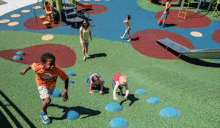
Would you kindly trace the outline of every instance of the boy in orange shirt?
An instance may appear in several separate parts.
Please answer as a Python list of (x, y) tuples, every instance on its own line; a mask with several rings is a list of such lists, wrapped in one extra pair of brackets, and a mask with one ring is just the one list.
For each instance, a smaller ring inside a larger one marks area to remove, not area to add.
[(52, 94), (55, 87), (58, 76), (64, 81), (65, 81), (65, 88), (61, 96), (65, 102), (68, 98), (67, 92), (68, 88), (69, 79), (67, 74), (59, 68), (55, 67), (55, 57), (53, 54), (49, 53), (46, 53), (41, 56), (41, 63), (34, 63), (31, 65), (25, 68), (20, 71), (20, 72), (23, 76), (28, 70), (33, 69), (33, 70), (36, 74), (36, 81), (39, 93), (40, 93), (40, 97), (43, 101), (42, 107), (42, 111), (40, 112), (40, 116), (43, 122), (44, 123), (46, 124), (51, 123), (51, 122), (47, 115), (47, 106), (50, 104), (51, 100), (50, 95)]

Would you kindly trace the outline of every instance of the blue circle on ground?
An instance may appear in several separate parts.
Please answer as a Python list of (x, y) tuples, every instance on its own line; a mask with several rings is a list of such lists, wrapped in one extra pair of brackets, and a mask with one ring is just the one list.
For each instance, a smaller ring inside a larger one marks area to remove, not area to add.
[(128, 124), (127, 120), (124, 119), (120, 117), (117, 117), (113, 119), (110, 121), (110, 126), (113, 128), (125, 128), (129, 125)]
[(180, 115), (180, 111), (173, 107), (165, 107), (167, 108), (163, 108), (160, 112), (159, 114), (163, 117), (179, 117)]
[(15, 54), (21, 55), (25, 55), (26, 54), (22, 51), (19, 51)]
[(150, 103), (157, 103), (161, 101), (162, 100), (158, 97), (155, 96), (151, 97), (145, 102)]
[(79, 118), (80, 114), (77, 112), (72, 110), (68, 110), (70, 111), (67, 111), (67, 115), (66, 119), (75, 119)]
[(53, 93), (49, 96), (54, 97), (61, 97), (61, 92), (59, 90), (55, 89), (54, 89)]
[(119, 111), (123, 110), (123, 107), (118, 103), (109, 103), (105, 106), (105, 110), (110, 111)]
[(76, 83), (71, 79), (69, 79), (69, 83)]
[(71, 71), (69, 71), (68, 70), (67, 75), (74, 76), (76, 75), (75, 72)]
[(13, 55), (13, 60), (23, 60), (23, 58), (17, 55), (15, 55), (14, 57)]
[(137, 89), (135, 92), (135, 94), (146, 94), (147, 90), (143, 89)]

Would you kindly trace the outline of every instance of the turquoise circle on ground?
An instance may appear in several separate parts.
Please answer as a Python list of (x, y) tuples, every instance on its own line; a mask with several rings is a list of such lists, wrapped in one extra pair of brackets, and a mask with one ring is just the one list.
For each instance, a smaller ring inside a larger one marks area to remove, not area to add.
[(77, 112), (72, 110), (68, 110), (70, 111), (67, 111), (67, 118), (65, 119), (75, 119), (79, 118), (80, 114)]
[(135, 92), (135, 94), (146, 94), (147, 90), (143, 89), (137, 89)]
[(23, 58), (18, 55), (14, 55), (16, 56), (13, 56), (13, 60), (23, 60)]
[(69, 83), (76, 83), (71, 79), (69, 79)]
[(15, 54), (21, 55), (25, 55), (26, 54), (22, 51), (19, 51)]
[(75, 72), (71, 71), (69, 71), (68, 70), (67, 75), (74, 76), (76, 75)]
[(145, 102), (150, 103), (157, 103), (161, 101), (162, 100), (158, 97), (155, 96), (151, 97)]
[(123, 107), (118, 103), (109, 103), (105, 106), (105, 110), (110, 111), (119, 111), (123, 110)]
[(121, 117), (117, 117), (113, 119), (110, 121), (110, 126), (113, 128), (124, 128), (128, 126), (128, 124), (127, 120), (126, 120)]
[(167, 108), (163, 108), (160, 112), (159, 114), (163, 117), (179, 117), (180, 115), (180, 111), (173, 107), (165, 107)]
[(61, 97), (61, 92), (59, 90), (55, 89), (54, 89), (53, 93), (49, 96), (54, 97)]

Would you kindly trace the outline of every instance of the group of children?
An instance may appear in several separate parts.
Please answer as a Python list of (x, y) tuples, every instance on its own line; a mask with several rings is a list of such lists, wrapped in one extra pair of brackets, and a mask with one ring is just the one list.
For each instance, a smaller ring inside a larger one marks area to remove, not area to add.
[[(42, 100), (42, 105), (41, 109), (40, 116), (42, 120), (45, 124), (51, 123), (51, 120), (48, 118), (47, 113), (47, 108), (51, 101), (50, 95), (52, 94), (54, 89), (56, 85), (57, 78), (59, 77), (64, 81), (65, 85), (64, 90), (61, 96), (65, 102), (68, 98), (68, 89), (69, 79), (67, 74), (62, 70), (55, 65), (55, 60), (56, 60), (54, 55), (50, 53), (46, 53), (41, 56), (41, 63), (34, 63), (31, 65), (21, 70), (20, 72), (23, 76), (28, 70), (32, 69), (35, 72), (36, 76), (36, 84), (37, 82), (38, 91)], [(113, 98), (114, 100), (118, 100), (116, 93), (117, 89), (121, 90), (120, 91), (120, 95), (125, 97), (124, 98), (126, 100), (129, 94), (129, 88), (127, 82), (127, 76), (122, 74), (123, 73), (119, 73), (114, 75), (113, 74), (112, 80), (113, 80), (112, 84), (113, 90)], [(89, 26), (89, 22), (86, 20), (84, 20), (82, 25), (79, 30), (80, 39), (81, 45), (82, 43), (83, 60), (85, 60), (89, 57), (88, 52), (89, 39), (92, 40), (91, 32)], [(89, 93), (93, 95), (93, 89), (95, 88), (101, 90), (99, 91), (102, 95), (104, 91), (103, 89), (104, 81), (98, 73), (93, 73), (87, 77), (86, 85), (90, 86), (89, 87)], [(131, 16), (127, 15), (123, 22), (124, 23), (126, 24), (126, 28), (125, 32), (121, 37), (123, 40), (126, 34), (128, 37), (128, 41), (131, 41), (130, 31), (131, 27), (130, 26)], [(163, 13), (161, 17), (158, 21), (159, 26), (160, 25), (165, 25), (165, 21), (169, 13), (169, 10), (171, 6), (170, 4), (170, 0), (167, 0), (166, 4), (166, 8)], [(51, 11), (51, 6), (46, 0), (45, 4), (45, 8), (46, 12)], [(48, 16), (50, 21), (52, 22), (52, 16), (50, 13)], [(126, 91), (124, 96), (122, 89), (125, 87)]]
[[(59, 77), (63, 80), (65, 84), (64, 91), (63, 91), (61, 96), (65, 102), (68, 98), (68, 89), (69, 79), (67, 74), (62, 70), (55, 65), (55, 60), (56, 60), (54, 55), (50, 53), (46, 53), (41, 56), (41, 63), (34, 63), (19, 71), (23, 76), (27, 71), (31, 69), (35, 72), (36, 76), (36, 80), (38, 91), (42, 100), (42, 105), (41, 109), (40, 116), (42, 120), (45, 124), (51, 123), (51, 120), (48, 118), (47, 113), (47, 108), (51, 101), (50, 95), (52, 94), (54, 90), (56, 85), (57, 79)], [(113, 98), (114, 100), (118, 100), (116, 93), (117, 89), (119, 88), (121, 96), (122, 94), (123, 96), (123, 92), (122, 90), (124, 86), (126, 89), (126, 93), (124, 97), (126, 100), (129, 94), (129, 89), (127, 83), (127, 76), (120, 73), (117, 74), (113, 76), (113, 81), (112, 85), (113, 89)], [(87, 77), (87, 81), (86, 84), (90, 87), (89, 91), (91, 95), (93, 92), (93, 88), (98, 88), (100, 93), (103, 94), (103, 87), (104, 81), (98, 73), (93, 73)]]

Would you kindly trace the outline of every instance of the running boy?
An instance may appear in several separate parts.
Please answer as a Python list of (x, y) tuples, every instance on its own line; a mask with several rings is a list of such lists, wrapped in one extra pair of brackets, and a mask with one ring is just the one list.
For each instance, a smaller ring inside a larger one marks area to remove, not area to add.
[(113, 77), (113, 81), (112, 85), (113, 89), (113, 98), (114, 100), (118, 100), (118, 98), (116, 96), (116, 91), (119, 87), (120, 91), (120, 95), (123, 95), (123, 91), (122, 90), (124, 86), (126, 89), (126, 93), (124, 97), (124, 99), (128, 99), (127, 98), (129, 94), (129, 88), (127, 84), (127, 76), (122, 74), (123, 73), (117, 73), (119, 74), (115, 74)]
[(53, 54), (49, 53), (46, 53), (41, 56), (41, 63), (34, 63), (31, 65), (21, 70), (20, 72), (23, 76), (28, 70), (32, 69), (36, 74), (36, 81), (39, 93), (40, 93), (40, 98), (43, 100), (42, 107), (40, 114), (41, 120), (42, 118), (43, 123), (47, 124), (51, 122), (47, 115), (47, 106), (50, 104), (51, 100), (50, 95), (52, 94), (55, 87), (58, 76), (64, 81), (65, 81), (65, 88), (61, 96), (65, 102), (68, 98), (67, 92), (68, 88), (68, 80), (69, 82), (68, 76), (65, 72), (55, 66), (55, 57)]

